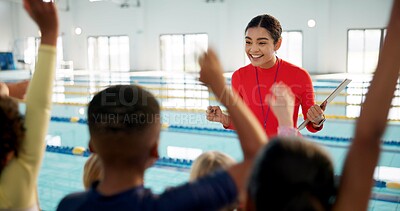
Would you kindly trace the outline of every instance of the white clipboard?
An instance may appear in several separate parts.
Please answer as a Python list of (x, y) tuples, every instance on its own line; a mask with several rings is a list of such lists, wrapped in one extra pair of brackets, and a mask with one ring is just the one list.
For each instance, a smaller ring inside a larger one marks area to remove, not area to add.
[[(326, 102), (327, 104), (331, 102), (352, 80), (350, 79), (344, 79), (346, 80), (342, 81), (340, 85), (324, 100), (320, 105), (321, 106)], [(302, 122), (302, 123), (298, 128), (299, 131), (305, 128), (306, 126), (310, 121), (307, 118), (306, 120)]]

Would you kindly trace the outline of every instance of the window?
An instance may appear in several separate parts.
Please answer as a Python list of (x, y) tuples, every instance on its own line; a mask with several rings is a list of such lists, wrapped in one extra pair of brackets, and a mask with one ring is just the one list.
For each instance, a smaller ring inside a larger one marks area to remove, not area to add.
[(90, 70), (109, 71), (130, 71), (129, 50), (129, 36), (100, 36), (98, 37), (88, 37), (88, 67)]
[(301, 31), (285, 31), (283, 32), (282, 33), (282, 43), (280, 48), (277, 53), (278, 56), (287, 61), (300, 67), (302, 67), (302, 63), (303, 43), (303, 36)]
[[(287, 61), (300, 67), (302, 67), (303, 42), (303, 36), (301, 31), (286, 31), (282, 32), (282, 43), (280, 48), (277, 52), (277, 56)], [(247, 56), (247, 54), (245, 51), (245, 63), (246, 65), (250, 63), (250, 61)]]
[(395, 93), (395, 95), (392, 100), (392, 107), (389, 111), (388, 118), (392, 120), (400, 120), (400, 89), (399, 80), (397, 83), (397, 87)]
[(26, 47), (24, 50), (24, 62), (31, 65), (31, 67), (34, 67), (36, 60), (37, 55), (40, 42), (40, 38), (34, 37), (28, 37), (26, 40)]
[[(41, 38), (37, 37), (28, 37), (24, 42), (23, 47), (24, 45), (23, 55), (23, 59), (24, 63), (30, 65), (31, 70), (35, 70), (34, 69), (36, 61)], [(61, 67), (60, 66), (63, 61), (63, 45), (62, 38), (60, 35), (57, 40), (57, 67)]]
[[(210, 105), (210, 94), (208, 90), (205, 86), (189, 82), (185, 82), (185, 84), (169, 84), (163, 87), (165, 89), (156, 94), (158, 94), (164, 97), (161, 102), (161, 106), (168, 108), (196, 109), (202, 109)], [(174, 77), (174, 80), (179, 81), (190, 81), (184, 76), (182, 77)], [(181, 121), (187, 121), (187, 118), (183, 117)], [(186, 124), (190, 124), (190, 122), (186, 122)], [(181, 97), (186, 96), (188, 97)]]
[[(348, 34), (347, 69), (348, 73), (373, 73), (376, 69), (379, 56), (379, 52), (386, 34), (386, 29), (349, 29)], [(349, 117), (358, 117), (361, 109), (360, 105), (364, 102), (366, 94), (370, 86), (369, 80), (359, 79), (352, 82), (353, 86), (347, 89), (348, 94), (347, 101), (348, 103), (353, 104), (346, 107), (346, 115)], [(389, 112), (388, 118), (392, 120), (400, 120), (400, 94), (399, 83), (392, 102), (392, 107)]]
[(161, 69), (164, 70), (171, 71), (175, 71), (179, 70), (180, 71), (184, 70), (184, 46), (183, 35), (164, 35), (160, 36), (161, 58)]
[(359, 80), (356, 79), (351, 82), (351, 86), (349, 86), (346, 90), (348, 96), (346, 98), (346, 102), (351, 105), (346, 105), (346, 115), (347, 117), (356, 118), (359, 116), (361, 107), (360, 105), (364, 102), (365, 98), (365, 93), (366, 95), (369, 85), (369, 81)]
[(347, 62), (347, 72), (352, 73), (370, 73), (374, 72), (377, 65), (379, 54), (380, 47), (383, 42), (384, 35), (386, 34), (386, 29), (349, 29), (348, 32), (348, 39)]
[(161, 70), (172, 71), (199, 72), (200, 68), (198, 64), (198, 58), (202, 52), (207, 51), (208, 45), (208, 34), (168, 34), (166, 35), (161, 35), (160, 38), (161, 62)]
[[(361, 79), (354, 79), (351, 83), (352, 85), (347, 88), (347, 93), (346, 102), (352, 105), (346, 105), (346, 116), (355, 118), (359, 117), (361, 109), (361, 104), (364, 102), (366, 93), (368, 92), (370, 84), (369, 80)], [(400, 120), (400, 85), (398, 80), (397, 84), (397, 88), (396, 88), (394, 97), (393, 97), (391, 105), (392, 105), (391, 109), (389, 110), (388, 119), (397, 121)]]

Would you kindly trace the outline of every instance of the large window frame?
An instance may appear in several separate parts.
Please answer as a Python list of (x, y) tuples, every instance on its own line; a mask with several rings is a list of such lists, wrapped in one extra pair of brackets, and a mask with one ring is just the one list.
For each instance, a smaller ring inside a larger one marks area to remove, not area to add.
[[(186, 33), (184, 34), (162, 34), (159, 36), (160, 52), (160, 69), (163, 71), (193, 72), (199, 72), (200, 67), (197, 61), (202, 52), (207, 51), (208, 47), (208, 33)], [(175, 48), (173, 50), (170, 48)]]
[(113, 71), (126, 72), (130, 71), (130, 41), (128, 35), (105, 35), (103, 36), (88, 36), (87, 41), (88, 67), (89, 70), (115, 72)]
[[(386, 34), (386, 28), (355, 28), (351, 29), (348, 29), (347, 34), (346, 67), (346, 72), (349, 73), (368, 74), (372, 74), (376, 69), (379, 56)], [(365, 99), (365, 96), (369, 88), (370, 82), (366, 79), (361, 79), (352, 82), (353, 86), (347, 89), (347, 94), (351, 95), (347, 97), (346, 102), (353, 105), (346, 106), (346, 116), (355, 118), (359, 116), (360, 112), (361, 106)], [(392, 120), (400, 120), (400, 86), (398, 82), (396, 93), (395, 91), (395, 96), (392, 101), (392, 107), (389, 112), (388, 118)], [(354, 56), (354, 54), (352, 59), (350, 49), (352, 44), (351, 41), (351, 32), (362, 34), (363, 38), (362, 40), (354, 38), (357, 41), (362, 45), (360, 49), (359, 55)], [(378, 35), (380, 36), (374, 40), (375, 44), (375, 49), (372, 53), (368, 51), (372, 46), (365, 46), (369, 44), (368, 43), (366, 38), (367, 34), (372, 37), (368, 32), (375, 32), (375, 36)], [(359, 63), (362, 68), (352, 67), (350, 66), (356, 66), (355, 63)], [(355, 58), (359, 57), (359, 61), (349, 61)]]
[[(345, 90), (347, 95), (346, 102), (351, 105), (346, 105), (346, 117), (355, 118), (359, 117), (361, 110), (361, 105), (363, 104), (370, 85), (370, 81), (366, 79), (361, 79), (357, 80), (353, 80), (351, 84), (353, 85)], [(400, 121), (400, 82), (398, 79), (395, 92), (391, 104), (392, 106), (389, 111), (388, 118), (389, 120)]]
[[(347, 30), (347, 38), (346, 61), (346, 73), (373, 73), (376, 68), (379, 56), (380, 50), (382, 47), (386, 32), (385, 28), (353, 28)], [(354, 36), (360, 36), (362, 33), (362, 39), (358, 38), (351, 38)], [(379, 35), (379, 38), (371, 38), (375, 35)], [(359, 50), (353, 50), (351, 49), (358, 49)], [(371, 49), (375, 47), (375, 50)], [(356, 67), (360, 65), (362, 67)], [(373, 42), (370, 40), (373, 39)], [(367, 41), (369, 38), (369, 42)]]
[[(277, 55), (283, 59), (287, 61), (300, 67), (302, 67), (303, 66), (304, 40), (303, 32), (300, 30), (288, 30), (282, 32), (282, 43), (280, 48), (277, 52)], [(300, 46), (291, 44), (296, 42), (296, 39), (299, 39), (299, 38), (295, 36), (300, 36), (300, 42)], [(285, 51), (282, 50), (285, 49)]]
[[(36, 62), (38, 54), (38, 50), (40, 46), (41, 41), (41, 37), (28, 37), (24, 39), (23, 56), (23, 62), (27, 65), (29, 65), (33, 73), (34, 69)], [(60, 68), (62, 63), (64, 60), (63, 45), (63, 41), (62, 36), (58, 36), (57, 41), (57, 57), (56, 61), (57, 63), (57, 67)]]

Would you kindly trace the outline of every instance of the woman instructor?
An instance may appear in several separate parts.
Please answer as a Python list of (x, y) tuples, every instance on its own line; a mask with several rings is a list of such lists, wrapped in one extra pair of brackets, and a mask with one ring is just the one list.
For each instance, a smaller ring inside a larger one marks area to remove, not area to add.
[[(247, 105), (257, 117), (265, 130), (266, 134), (270, 137), (274, 136), (278, 134), (278, 122), (265, 99), (271, 96), (269, 93), (272, 85), (276, 82), (282, 82), (290, 87), (295, 96), (295, 102), (293, 119), (294, 125), (292, 126), (296, 128), (300, 104), (305, 119), (311, 120), (306, 128), (311, 132), (316, 132), (322, 129), (325, 118), (323, 113), (324, 109), (315, 104), (313, 85), (310, 76), (305, 69), (296, 66), (277, 57), (274, 53), (280, 48), (282, 40), (281, 36), (282, 30), (281, 26), (278, 20), (272, 16), (265, 14), (253, 18), (248, 24), (245, 30), (245, 39), (246, 43), (245, 50), (247, 55), (252, 63), (235, 71), (232, 77), (232, 88), (237, 92)], [(206, 113), (208, 121), (221, 122), (226, 129), (234, 129), (229, 116), (223, 113), (219, 106), (209, 106)], [(284, 130), (284, 127), (280, 127), (279, 130)]]

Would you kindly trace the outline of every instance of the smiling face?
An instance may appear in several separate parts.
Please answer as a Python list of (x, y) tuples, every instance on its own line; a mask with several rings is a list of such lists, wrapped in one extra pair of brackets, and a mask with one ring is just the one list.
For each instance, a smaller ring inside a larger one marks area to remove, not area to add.
[(247, 29), (245, 37), (246, 44), (245, 51), (253, 66), (264, 68), (266, 69), (271, 67), (275, 64), (276, 60), (275, 53), (279, 48), (281, 43), (281, 38), (275, 44), (274, 40), (270, 34), (265, 28), (261, 27), (252, 27)]

